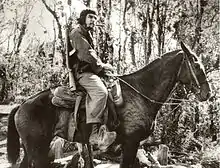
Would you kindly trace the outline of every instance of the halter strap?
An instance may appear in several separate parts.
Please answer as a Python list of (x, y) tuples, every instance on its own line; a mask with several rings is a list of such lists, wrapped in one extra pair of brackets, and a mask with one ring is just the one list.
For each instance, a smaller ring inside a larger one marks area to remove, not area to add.
[(194, 81), (195, 81), (197, 87), (200, 88), (200, 85), (197, 77), (196, 76), (191, 64), (191, 61), (190, 63), (189, 59), (187, 55), (185, 56), (187, 63), (188, 67), (191, 75), (192, 76)]
[(189, 60), (188, 56), (186, 56), (187, 65), (188, 65), (191, 76), (192, 74), (193, 79), (195, 82), (197, 87), (200, 88), (199, 82), (197, 77), (196, 76), (196, 75), (193, 69), (190, 61)]

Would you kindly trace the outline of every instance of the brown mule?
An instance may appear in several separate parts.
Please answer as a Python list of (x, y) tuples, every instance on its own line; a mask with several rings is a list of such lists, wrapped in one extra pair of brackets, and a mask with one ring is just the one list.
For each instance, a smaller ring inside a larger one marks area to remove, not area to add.
[[(182, 50), (177, 50), (164, 54), (161, 58), (154, 61), (140, 70), (131, 74), (118, 77), (119, 78), (125, 105), (116, 108), (120, 121), (120, 126), (116, 129), (117, 135), (116, 142), (122, 144), (122, 157), (120, 165), (120, 168), (130, 168), (134, 167), (136, 154), (140, 141), (147, 138), (152, 132), (152, 125), (157, 115), (158, 111), (167, 100), (178, 82), (179, 83), (183, 84), (197, 96), (200, 101), (206, 101), (210, 96), (210, 88), (205, 74), (203, 65), (197, 56), (193, 53), (182, 43), (181, 44)], [(33, 96), (11, 112), (9, 118), (8, 127), (7, 148), (9, 161), (14, 165), (18, 159), (20, 146), (19, 138), (21, 138), (24, 149), (24, 158), (20, 167), (26, 168), (31, 166), (37, 168), (47, 168), (50, 164), (48, 157), (49, 146), (54, 134), (54, 129), (57, 122), (60, 108), (54, 106), (51, 102), (53, 95), (50, 89)], [(74, 139), (74, 141), (82, 143), (90, 154), (92, 151), (89, 145), (89, 136), (85, 122), (85, 113), (80, 111), (79, 114), (78, 130)], [(92, 163), (92, 157), (89, 158), (89, 167), (94, 167)]]

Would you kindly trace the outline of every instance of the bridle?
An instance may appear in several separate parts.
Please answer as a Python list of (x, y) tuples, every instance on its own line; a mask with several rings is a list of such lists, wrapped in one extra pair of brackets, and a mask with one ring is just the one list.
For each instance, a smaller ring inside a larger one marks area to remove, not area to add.
[(190, 74), (193, 80), (196, 85), (197, 88), (200, 88), (200, 86), (197, 76), (195, 74), (194, 70), (188, 57), (186, 53), (184, 56), (184, 59), (186, 59), (188, 70), (189, 68)]

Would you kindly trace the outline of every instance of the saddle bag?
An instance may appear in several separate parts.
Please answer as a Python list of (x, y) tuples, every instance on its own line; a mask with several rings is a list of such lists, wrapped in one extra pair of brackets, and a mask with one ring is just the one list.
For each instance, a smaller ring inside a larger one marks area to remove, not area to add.
[(54, 97), (52, 99), (52, 104), (59, 107), (72, 108), (74, 107), (77, 96), (78, 95), (73, 92), (71, 92), (69, 88), (65, 86), (60, 86), (55, 89), (53, 95), (54, 93)]
[(115, 104), (117, 106), (121, 106), (123, 103), (123, 99), (122, 95), (121, 88), (120, 84), (119, 79), (115, 78), (114, 79), (110, 79), (110, 81), (107, 86), (109, 93), (109, 95), (111, 99)]

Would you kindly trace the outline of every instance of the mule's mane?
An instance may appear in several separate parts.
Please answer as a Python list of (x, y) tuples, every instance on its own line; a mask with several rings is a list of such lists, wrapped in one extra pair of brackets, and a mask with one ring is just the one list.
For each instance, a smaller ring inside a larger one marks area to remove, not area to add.
[(156, 66), (157, 68), (162, 62), (164, 63), (169, 60), (176, 56), (178, 52), (183, 51), (179, 49), (179, 50), (172, 51), (164, 54), (159, 58), (156, 59), (144, 67), (132, 73), (125, 75), (119, 77), (123, 77), (121, 78), (126, 77), (124, 78), (131, 76), (136, 76), (136, 74), (139, 74), (143, 72), (144, 70), (144, 72), (148, 72), (152, 70), (153, 68), (154, 70)]
[[(165, 54), (161, 57), (155, 60), (141, 69), (133, 73), (127, 75), (121, 76), (119, 77), (126, 82), (121, 82), (122, 86), (122, 88), (125, 92), (125, 90), (129, 92), (134, 89), (146, 96), (149, 97), (154, 100), (160, 101), (164, 101), (167, 99), (168, 95), (174, 86), (176, 81), (176, 75), (180, 66), (182, 58), (181, 54), (177, 54), (182, 50), (174, 50), (176, 51), (169, 52)], [(127, 86), (131, 85), (133, 88)]]

